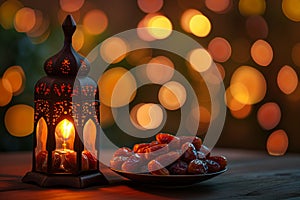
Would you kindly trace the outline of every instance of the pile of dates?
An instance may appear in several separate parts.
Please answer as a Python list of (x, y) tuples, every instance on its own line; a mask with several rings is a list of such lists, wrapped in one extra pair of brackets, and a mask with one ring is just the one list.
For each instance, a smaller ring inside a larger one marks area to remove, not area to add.
[(145, 143), (135, 144), (133, 148), (123, 147), (116, 150), (110, 162), (110, 168), (117, 170), (134, 173), (149, 172), (154, 175), (176, 175), (199, 174), (215, 173), (226, 168), (227, 164), (227, 159), (223, 156), (212, 156), (210, 153), (210, 149), (203, 145), (201, 138), (194, 136), (181, 136), (177, 137), (166, 133), (160, 133), (156, 135), (156, 141), (152, 141), (151, 143)]

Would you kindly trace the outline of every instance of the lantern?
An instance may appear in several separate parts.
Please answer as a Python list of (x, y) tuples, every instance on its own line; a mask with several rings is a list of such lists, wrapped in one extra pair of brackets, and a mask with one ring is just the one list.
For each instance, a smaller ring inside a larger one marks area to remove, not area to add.
[(23, 178), (23, 182), (35, 183), (41, 186), (47, 186), (62, 185), (80, 188), (98, 184), (106, 184), (107, 181), (99, 169), (98, 152), (100, 134), (99, 117), (99, 95), (97, 83), (89, 77), (87, 75), (90, 70), (88, 61), (74, 50), (72, 46), (72, 36), (76, 29), (76, 25), (71, 15), (68, 15), (65, 20), (62, 26), (65, 38), (64, 45), (61, 51), (47, 60), (44, 65), (44, 69), (47, 75), (39, 80), (35, 86), (34, 105), (35, 103), (34, 125), (35, 129), (34, 134), (34, 143), (32, 171), (27, 173)]

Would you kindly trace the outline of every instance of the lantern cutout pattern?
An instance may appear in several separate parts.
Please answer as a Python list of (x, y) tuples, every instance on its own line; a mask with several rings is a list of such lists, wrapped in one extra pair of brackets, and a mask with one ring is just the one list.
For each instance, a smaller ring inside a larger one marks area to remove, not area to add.
[(47, 186), (62, 185), (81, 188), (93, 185), (107, 184), (107, 181), (99, 169), (98, 152), (100, 133), (99, 116), (99, 93), (97, 83), (88, 76), (90, 67), (87, 59), (79, 55), (72, 47), (72, 36), (76, 29), (76, 25), (71, 15), (68, 15), (62, 25), (65, 39), (62, 50), (47, 60), (44, 65), (44, 69), (47, 75), (39, 80), (35, 86), (34, 102), (35, 106), (34, 123), (35, 127), (32, 171), (27, 173), (23, 178), (23, 182), (35, 183), (41, 186)]

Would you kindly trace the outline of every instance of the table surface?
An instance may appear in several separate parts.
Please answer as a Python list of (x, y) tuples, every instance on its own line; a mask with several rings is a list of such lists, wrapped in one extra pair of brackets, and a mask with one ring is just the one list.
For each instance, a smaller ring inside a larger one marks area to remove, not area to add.
[(17, 200), (34, 199), (48, 200), (81, 199), (87, 199), (91, 200), (98, 199), (192, 199), (283, 199), (300, 199), (300, 154), (287, 154), (284, 156), (276, 157), (270, 156), (265, 152), (231, 149), (217, 149), (212, 153), (225, 155), (228, 159), (229, 163), (227, 172), (209, 180), (193, 185), (187, 187), (171, 188), (151, 187), (147, 185), (139, 184), (123, 178), (106, 168), (102, 170), (103, 174), (111, 181), (109, 185), (101, 186), (95, 186), (83, 189), (63, 188), (42, 188), (38, 186), (24, 183), (21, 182), (22, 176), (31, 169), (31, 152), (0, 153), (0, 199), (13, 199)]

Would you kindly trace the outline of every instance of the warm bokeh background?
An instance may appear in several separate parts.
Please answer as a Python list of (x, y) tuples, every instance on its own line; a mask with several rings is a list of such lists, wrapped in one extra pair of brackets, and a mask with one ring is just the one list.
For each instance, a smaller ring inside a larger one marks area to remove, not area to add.
[[(148, 32), (138, 34), (146, 42), (150, 40), (161, 39), (169, 36), (171, 30), (181, 31), (196, 40), (209, 52), (210, 56), (200, 51), (191, 52), (189, 58), (190, 64), (182, 61), (167, 52), (163, 52), (146, 49), (122, 56), (119, 60), (110, 60), (114, 52), (125, 52), (127, 43), (120, 38), (114, 38), (102, 45), (101, 56), (108, 62), (114, 62), (99, 85), (103, 91), (107, 90), (108, 97), (102, 97), (102, 125), (111, 136), (118, 130), (110, 114), (109, 95), (112, 86), (104, 86), (112, 83), (110, 77), (116, 75), (120, 76), (135, 66), (141, 64), (149, 64), (148, 78), (155, 83), (165, 83), (165, 87), (152, 86), (140, 88), (130, 104), (131, 112), (134, 121), (144, 128), (153, 129), (159, 125), (148, 122), (153, 117), (160, 119), (161, 109), (158, 104), (169, 110), (170, 118), (163, 130), (173, 132), (176, 128), (176, 118), (185, 99), (179, 99), (175, 105), (170, 102), (176, 92), (181, 91), (182, 85), (169, 81), (172, 75), (165, 71), (161, 81), (156, 79), (160, 76), (151, 70), (151, 64), (158, 63), (166, 65), (183, 73), (190, 81), (197, 94), (200, 105), (200, 127), (197, 135), (203, 136), (210, 120), (210, 103), (206, 101), (207, 92), (197, 71), (206, 70), (196, 65), (204, 59), (213, 59), (224, 78), (228, 111), (224, 129), (217, 146), (265, 150), (273, 155), (283, 155), (287, 148), (289, 152), (300, 152), (300, 125), (299, 121), (300, 111), (300, 87), (298, 77), (300, 70), (300, 0), (269, 1), (263, 0), (131, 0), (124, 1), (120, 0), (58, 0), (54, 1), (2, 0), (0, 6), (0, 151), (28, 150), (32, 148), (33, 114), (33, 90), (35, 82), (44, 75), (43, 62), (61, 48), (63, 36), (60, 26), (66, 15), (71, 13), (78, 26), (73, 38), (74, 48), (85, 56), (100, 42), (117, 33), (139, 27), (161, 27), (170, 30), (162, 33)], [(129, 85), (134, 78), (130, 77), (126, 79)], [(157, 104), (139, 104), (144, 101)], [(113, 46), (115, 51), (109, 51)]]

